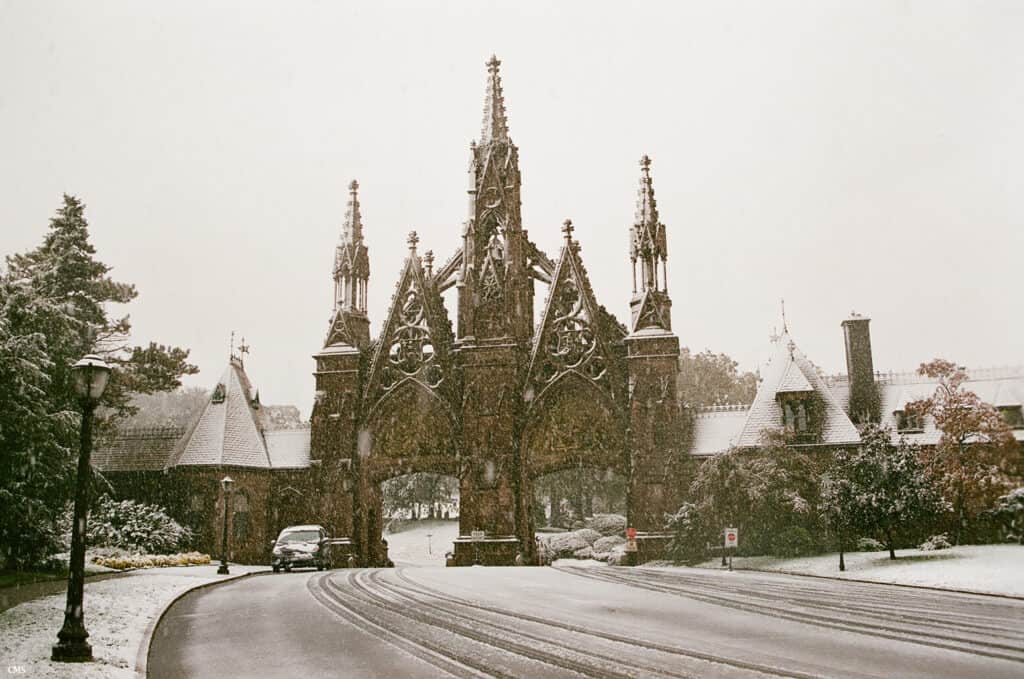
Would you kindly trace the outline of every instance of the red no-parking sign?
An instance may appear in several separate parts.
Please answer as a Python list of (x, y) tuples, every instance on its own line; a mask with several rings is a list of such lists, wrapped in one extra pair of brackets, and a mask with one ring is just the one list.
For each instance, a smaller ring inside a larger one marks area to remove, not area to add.
[(733, 528), (726, 528), (725, 531), (725, 548), (734, 548), (738, 547), (738, 533), (737, 529)]

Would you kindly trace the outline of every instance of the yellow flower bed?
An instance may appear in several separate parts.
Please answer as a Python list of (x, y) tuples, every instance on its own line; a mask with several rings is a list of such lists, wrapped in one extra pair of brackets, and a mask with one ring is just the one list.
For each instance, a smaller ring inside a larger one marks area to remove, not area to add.
[(134, 555), (105, 557), (101, 556), (93, 557), (92, 562), (98, 565), (119, 570), (134, 568), (145, 568), (179, 566), (201, 565), (210, 563), (211, 559), (209, 555), (196, 552), (190, 552), (171, 555)]

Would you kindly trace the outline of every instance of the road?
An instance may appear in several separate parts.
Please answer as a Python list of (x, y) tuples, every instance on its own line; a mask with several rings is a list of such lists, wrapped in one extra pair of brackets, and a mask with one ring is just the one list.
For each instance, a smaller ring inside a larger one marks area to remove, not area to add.
[(760, 573), (560, 566), (555, 568), (415, 568), (342, 570), (258, 576), (191, 593), (174, 605), (157, 629), (148, 661), (151, 678), (343, 676), (348, 677), (647, 677), (1024, 677), (1024, 601), (910, 588)]

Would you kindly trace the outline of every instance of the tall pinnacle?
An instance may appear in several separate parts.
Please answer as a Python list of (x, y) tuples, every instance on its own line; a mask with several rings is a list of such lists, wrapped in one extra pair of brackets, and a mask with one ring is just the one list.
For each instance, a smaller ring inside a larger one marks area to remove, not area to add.
[(354, 243), (361, 243), (363, 236), (360, 207), (358, 197), (358, 191), (359, 185), (356, 180), (352, 180), (348, 187), (350, 196), (348, 201), (342, 233), (342, 241)]
[(493, 55), (487, 63), (488, 77), (484, 106), (483, 124), (480, 142), (482, 144), (492, 141), (509, 142), (508, 126), (499, 71), (501, 61)]
[[(635, 221), (630, 228), (630, 256), (633, 266), (633, 288), (635, 305), (631, 303), (634, 330), (652, 325), (667, 330), (671, 329), (668, 314), (670, 303), (667, 294), (667, 242), (665, 226), (660, 222), (651, 176), (651, 159), (646, 154), (640, 159), (641, 174), (637, 197)], [(654, 307), (644, 309), (643, 305), (649, 291), (655, 293)]]
[(640, 184), (638, 192), (637, 207), (635, 221), (638, 226), (649, 226), (656, 230), (659, 219), (650, 171), (651, 159), (646, 154), (640, 159), (641, 173)]

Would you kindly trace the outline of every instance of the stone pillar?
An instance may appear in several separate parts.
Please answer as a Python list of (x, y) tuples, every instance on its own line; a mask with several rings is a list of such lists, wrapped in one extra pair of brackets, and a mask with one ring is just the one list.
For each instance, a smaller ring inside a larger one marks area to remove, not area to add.
[(630, 474), (627, 502), (627, 523), (638, 531), (638, 542), (651, 541), (640, 550), (645, 560), (656, 557), (665, 541), (663, 530), (665, 513), (675, 511), (685, 492), (677, 471), (682, 467), (681, 460), (687, 453), (683, 432), (681, 412), (677, 400), (676, 385), (678, 374), (679, 345), (677, 337), (669, 331), (649, 329), (631, 334), (626, 338), (630, 401), (629, 425), (630, 429)]
[[(516, 494), (519, 483), (519, 473), (516, 459), (518, 454), (517, 421), (521, 404), (518, 367), (522, 358), (518, 347), (513, 343), (492, 342), (485, 345), (462, 346), (456, 351), (463, 377), (461, 451), (468, 474), (461, 482), (462, 494), (460, 505), (460, 540), (455, 543), (455, 560), (457, 565), (471, 565), (477, 557), (491, 565), (513, 565), (518, 548), (516, 533)], [(485, 543), (472, 543), (467, 541), (473, 530), (486, 532)]]
[(315, 380), (316, 396), (311, 418), (311, 489), (313, 497), (307, 499), (311, 510), (321, 517), (334, 537), (350, 537), (356, 542), (357, 505), (354, 496), (358, 486), (357, 428), (359, 415), (360, 371), (360, 352), (349, 345), (332, 345), (315, 355), (316, 365)]

